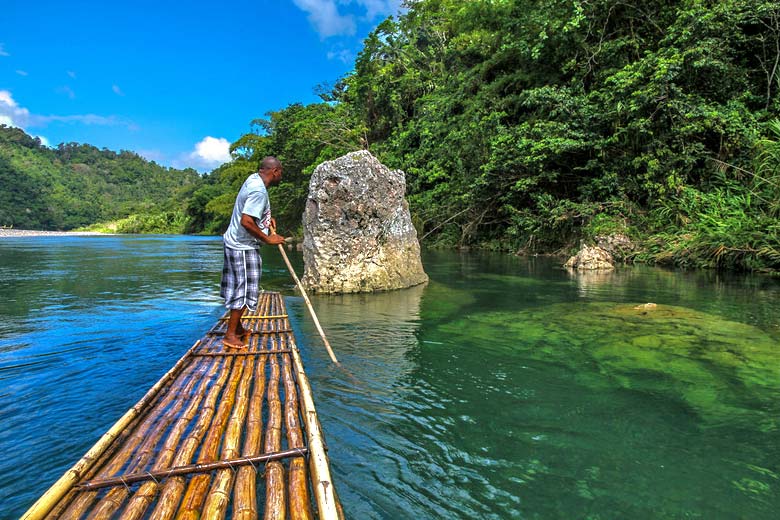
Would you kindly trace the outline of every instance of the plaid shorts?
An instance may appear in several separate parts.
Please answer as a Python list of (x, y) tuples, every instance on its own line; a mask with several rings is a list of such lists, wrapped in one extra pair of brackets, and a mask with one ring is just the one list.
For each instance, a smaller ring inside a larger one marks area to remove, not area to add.
[(224, 258), (220, 295), (225, 299), (225, 306), (229, 309), (240, 309), (246, 306), (250, 311), (255, 311), (257, 307), (262, 265), (262, 261), (258, 250), (236, 250), (223, 246)]

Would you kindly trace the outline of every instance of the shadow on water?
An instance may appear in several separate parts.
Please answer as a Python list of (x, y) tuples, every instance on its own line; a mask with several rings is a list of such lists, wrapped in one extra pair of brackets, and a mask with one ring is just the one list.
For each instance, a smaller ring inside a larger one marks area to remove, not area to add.
[[(778, 357), (780, 287), (776, 280), (758, 276), (726, 276), (708, 272), (684, 273), (639, 267), (606, 274), (572, 274), (548, 259), (472, 253), (426, 252), (423, 259), (431, 282), (411, 289), (366, 295), (311, 296), (317, 313), (339, 359), (352, 377), (332, 365), (276, 251), (264, 252), (263, 288), (282, 291), (313, 387), (341, 499), (350, 518), (773, 518), (780, 503), (780, 379)], [(222, 312), (217, 290), (222, 259), (219, 239), (188, 237), (66, 238), (0, 241), (0, 454), (0, 518), (15, 518), (56, 479), (205, 332)], [(659, 304), (654, 313), (644, 314), (634, 306), (650, 301)], [(303, 272), (300, 254), (290, 254), (299, 276)]]

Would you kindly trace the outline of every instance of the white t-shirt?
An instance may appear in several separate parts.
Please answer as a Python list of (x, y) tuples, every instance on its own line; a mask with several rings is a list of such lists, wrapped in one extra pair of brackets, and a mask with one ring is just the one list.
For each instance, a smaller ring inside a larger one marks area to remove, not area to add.
[(248, 177), (240, 189), (236, 199), (230, 223), (227, 230), (223, 236), (223, 240), (226, 247), (237, 250), (246, 250), (257, 249), (261, 242), (249, 233), (241, 224), (242, 213), (252, 216), (260, 229), (267, 234), (269, 230), (271, 215), (270, 203), (265, 185), (257, 172)]

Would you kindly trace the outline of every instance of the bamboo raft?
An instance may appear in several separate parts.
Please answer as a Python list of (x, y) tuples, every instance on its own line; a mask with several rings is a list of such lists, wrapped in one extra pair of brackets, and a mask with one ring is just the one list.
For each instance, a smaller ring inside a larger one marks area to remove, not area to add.
[(244, 314), (242, 324), (251, 333), (247, 350), (226, 349), (221, 342), (227, 325), (225, 316), (200, 340), (110, 430), (28, 510), (22, 518), (151, 519), (206, 519), (230, 517), (240, 519), (313, 519), (315, 509), (320, 520), (343, 519), (343, 513), (332, 482), (322, 434), (309, 385), (280, 293), (262, 292), (256, 314)]

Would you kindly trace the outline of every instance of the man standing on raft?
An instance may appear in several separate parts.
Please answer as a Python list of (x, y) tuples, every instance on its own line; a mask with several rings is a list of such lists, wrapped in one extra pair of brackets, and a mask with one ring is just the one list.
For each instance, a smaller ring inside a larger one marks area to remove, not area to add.
[(259, 250), (261, 242), (271, 245), (284, 244), (284, 237), (275, 233), (276, 222), (271, 216), (270, 204), (266, 188), (278, 184), (282, 177), (282, 167), (277, 158), (268, 156), (262, 160), (259, 170), (248, 177), (242, 186), (237, 196), (229, 226), (223, 237), (224, 251), (224, 264), (221, 283), (221, 295), (225, 300), (225, 305), (230, 311), (226, 334), (223, 341), (225, 346), (231, 348), (244, 348), (248, 333), (241, 324), (241, 317), (245, 309), (255, 312), (257, 308), (262, 262)]

